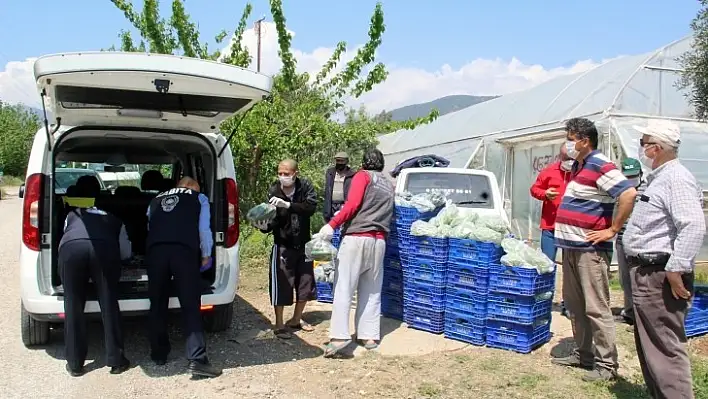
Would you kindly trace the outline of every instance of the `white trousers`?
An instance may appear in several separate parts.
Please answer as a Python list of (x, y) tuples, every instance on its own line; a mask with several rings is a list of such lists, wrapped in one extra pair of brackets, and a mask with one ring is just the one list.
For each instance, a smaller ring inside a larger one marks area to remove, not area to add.
[(357, 339), (364, 340), (380, 340), (381, 294), (383, 279), (383, 266), (386, 247), (385, 240), (368, 237), (346, 236), (342, 240), (338, 254), (338, 262), (335, 277), (333, 308), (331, 317), (330, 334), (330, 339), (351, 339), (352, 335), (349, 328), (350, 309), (354, 294), (357, 293), (357, 303), (355, 321)]

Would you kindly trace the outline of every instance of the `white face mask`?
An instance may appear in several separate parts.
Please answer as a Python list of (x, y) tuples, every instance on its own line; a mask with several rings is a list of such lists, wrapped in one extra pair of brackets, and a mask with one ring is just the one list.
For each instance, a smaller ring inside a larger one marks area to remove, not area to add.
[(575, 144), (577, 144), (573, 141), (567, 141), (565, 145), (566, 145), (567, 154), (570, 158), (575, 159), (579, 156), (579, 151), (575, 149)]
[(632, 186), (633, 187), (637, 187), (640, 185), (641, 181), (640, 177), (635, 177), (629, 178), (627, 179)]
[(649, 158), (646, 154), (646, 152), (644, 148), (640, 146), (638, 149), (638, 155), (637, 159), (646, 167), (649, 169), (653, 169), (653, 159)]
[(572, 160), (561, 161), (561, 169), (562, 169), (566, 171), (571, 171), (574, 163), (576, 161)]
[(291, 187), (294, 183), (294, 176), (279, 176), (279, 180), (282, 186), (285, 187)]

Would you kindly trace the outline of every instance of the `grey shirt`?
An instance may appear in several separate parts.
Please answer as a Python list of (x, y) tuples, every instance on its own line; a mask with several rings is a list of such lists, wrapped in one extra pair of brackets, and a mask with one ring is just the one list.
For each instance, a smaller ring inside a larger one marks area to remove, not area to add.
[(703, 197), (701, 188), (693, 175), (677, 160), (672, 160), (652, 171), (647, 177), (647, 186), (631, 215), (623, 238), (625, 253), (629, 256), (636, 256), (642, 253), (665, 252), (671, 255), (664, 270), (674, 272), (692, 272), (706, 232), (706, 225), (702, 205)]

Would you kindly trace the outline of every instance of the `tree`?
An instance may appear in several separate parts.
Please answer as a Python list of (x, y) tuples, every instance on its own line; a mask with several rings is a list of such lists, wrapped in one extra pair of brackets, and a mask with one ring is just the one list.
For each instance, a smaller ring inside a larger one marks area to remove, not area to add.
[(682, 67), (683, 71), (677, 85), (678, 88), (687, 90), (686, 96), (689, 102), (694, 108), (696, 118), (703, 120), (708, 119), (708, 0), (700, 0), (701, 7), (697, 15), (693, 20), (690, 25), (694, 35), (692, 46), (692, 50), (682, 55), (679, 59), (679, 63)]
[(14, 176), (24, 176), (34, 136), (40, 126), (40, 122), (38, 116), (30, 110), (21, 105), (8, 105), (0, 101), (0, 167), (3, 167), (3, 171), (5, 175)]
[[(347, 99), (358, 98), (386, 79), (388, 73), (382, 63), (375, 63), (375, 54), (382, 41), (385, 25), (382, 5), (377, 3), (370, 21), (368, 41), (338, 73), (334, 72), (347, 48), (346, 42), (338, 42), (331, 57), (314, 77), (296, 71), (297, 61), (291, 51), (291, 36), (287, 30), (281, 0), (270, 0), (270, 6), (278, 37), (281, 70), (274, 77), (273, 89), (269, 99), (260, 103), (242, 117), (237, 116), (222, 123), (221, 130), (227, 136), (234, 134), (231, 146), (239, 181), (242, 216), (247, 209), (264, 199), (268, 186), (274, 179), (278, 162), (285, 158), (293, 158), (300, 163), (301, 174), (311, 178), (320, 193), (323, 182), (323, 172), (336, 152), (346, 150), (357, 160), (366, 148), (377, 144), (375, 136), (435, 120), (437, 113), (411, 121), (397, 122), (369, 117), (363, 109), (350, 119), (346, 108)], [(246, 24), (252, 10), (251, 4), (247, 4), (232, 37), (229, 54), (222, 55), (219, 51), (209, 52), (207, 44), (202, 43), (195, 23), (191, 22), (182, 0), (172, 0), (172, 17), (166, 20), (160, 16), (158, 0), (145, 0), (141, 13), (136, 12), (128, 0), (111, 0), (138, 32), (141, 38), (136, 45), (129, 31), (120, 32), (121, 50), (126, 51), (144, 51), (167, 54), (176, 54), (219, 61), (242, 67), (248, 67), (251, 61), (248, 51), (241, 43)], [(221, 44), (229, 34), (223, 30), (214, 40)], [(338, 122), (335, 116), (345, 114), (345, 123)]]

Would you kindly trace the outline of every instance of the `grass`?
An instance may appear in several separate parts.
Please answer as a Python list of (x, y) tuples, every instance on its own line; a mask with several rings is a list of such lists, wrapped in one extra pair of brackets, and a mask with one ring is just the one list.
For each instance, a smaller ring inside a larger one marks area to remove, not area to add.
[(25, 183), (23, 178), (12, 176), (7, 176), (7, 175), (2, 177), (2, 182), (0, 182), (0, 187), (17, 187)]

